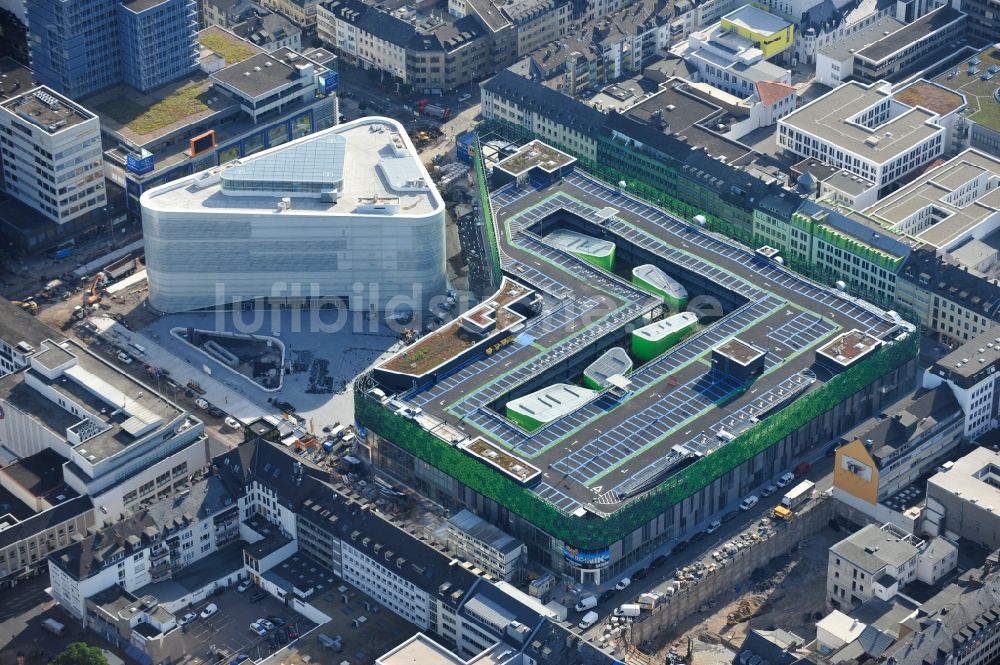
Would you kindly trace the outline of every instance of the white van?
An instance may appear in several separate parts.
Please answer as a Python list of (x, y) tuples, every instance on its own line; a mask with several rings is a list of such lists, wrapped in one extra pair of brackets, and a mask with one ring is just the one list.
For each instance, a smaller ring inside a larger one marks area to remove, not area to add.
[(586, 630), (595, 624), (599, 620), (599, 615), (595, 611), (590, 611), (582, 618), (578, 625), (582, 630)]
[(790, 472), (786, 472), (780, 476), (776, 482), (779, 487), (783, 488), (789, 485), (795, 480), (795, 476)]
[(65, 632), (65, 626), (57, 620), (49, 618), (42, 621), (42, 627), (54, 634), (61, 637)]
[(144, 355), (145, 351), (144, 347), (138, 344), (132, 342), (127, 345), (131, 350), (140, 355)]

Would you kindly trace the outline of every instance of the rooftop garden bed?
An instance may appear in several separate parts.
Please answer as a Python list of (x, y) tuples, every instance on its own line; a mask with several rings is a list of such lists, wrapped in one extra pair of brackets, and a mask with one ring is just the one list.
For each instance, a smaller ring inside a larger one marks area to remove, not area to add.
[(481, 438), (476, 438), (465, 449), (468, 453), (477, 457), (489, 464), (496, 467), (523, 485), (541, 473), (539, 469), (528, 463), (487, 442)]
[(256, 54), (258, 50), (239, 39), (217, 32), (211, 32), (199, 35), (199, 42), (205, 47), (216, 53), (225, 59), (227, 65), (231, 65), (242, 61)]
[(209, 82), (207, 80), (183, 86), (172, 92), (166, 97), (147, 107), (121, 95), (103, 102), (96, 106), (97, 111), (139, 135), (150, 134), (196, 114), (211, 110), (207, 103)]

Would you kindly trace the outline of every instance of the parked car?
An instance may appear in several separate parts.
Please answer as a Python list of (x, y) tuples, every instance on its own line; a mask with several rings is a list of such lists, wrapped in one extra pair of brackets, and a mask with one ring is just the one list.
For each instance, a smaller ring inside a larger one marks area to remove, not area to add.
[(127, 365), (131, 364), (133, 360), (128, 354), (123, 351), (117, 354), (118, 360)]
[(694, 543), (699, 542), (707, 536), (706, 532), (700, 531), (692, 535), (691, 542)]
[(688, 541), (681, 541), (674, 545), (671, 551), (671, 555), (682, 552), (688, 547), (689, 543)]
[(241, 426), (238, 420), (230, 416), (224, 419), (225, 426), (231, 429), (236, 430), (240, 430)]
[(205, 399), (198, 397), (200, 398), (195, 399), (195, 403), (197, 407), (201, 409), (206, 410), (211, 406)]
[(600, 593), (597, 598), (599, 603), (603, 603), (613, 597), (616, 591), (612, 589), (608, 589)]
[(726, 523), (735, 519), (739, 516), (739, 511), (731, 511), (723, 515), (722, 520), (723, 523)]
[(763, 497), (767, 497), (777, 491), (777, 486), (773, 483), (769, 483), (761, 490), (761, 494)]
[(219, 612), (218, 606), (214, 603), (209, 603), (203, 610), (200, 614), (201, 618), (205, 619), (209, 618)]
[(238, 593), (244, 593), (250, 589), (254, 584), (249, 580), (244, 580), (238, 585), (237, 590)]
[(265, 598), (267, 594), (262, 591), (257, 591), (250, 596), (249, 601), (251, 603), (255, 603), (259, 602)]
[(183, 626), (188, 624), (192, 622), (197, 619), (197, 615), (193, 612), (187, 612), (178, 621), (179, 625)]
[(298, 638), (298, 634), (296, 629), (294, 625), (289, 624), (285, 627), (288, 635), (289, 640), (293, 640)]
[(217, 407), (212, 406), (208, 410), (209, 415), (218, 418), (223, 418), (226, 416), (225, 412)]
[(709, 524), (706, 530), (707, 534), (711, 534), (718, 530), (721, 526), (721, 522), (719, 520), (715, 520)]
[(759, 502), (759, 498), (755, 495), (750, 495), (743, 500), (740, 505), (740, 510), (747, 511), (751, 509)]
[(463, 103), (471, 99), (471, 94), (469, 93), (463, 93), (458, 99), (458, 103)]
[(795, 478), (794, 474), (790, 472), (786, 472), (778, 478), (777, 483), (778, 487), (784, 488), (789, 485), (793, 482)]
[(632, 576), (632, 579), (635, 581), (641, 580), (647, 576), (649, 572), (649, 570), (645, 568), (637, 570)]
[(264, 618), (259, 618), (256, 622), (269, 631), (274, 629), (276, 627), (270, 621)]
[(667, 561), (667, 555), (659, 555), (654, 557), (650, 564), (650, 568), (657, 568)]
[(283, 627), (279, 627), (276, 633), (276, 637), (279, 644), (283, 645), (288, 642), (288, 636), (286, 631)]
[(280, 627), (285, 626), (286, 622), (281, 616), (271, 615), (267, 617), (269, 622), (276, 626)]
[(253, 622), (249, 624), (250, 629), (254, 632), (259, 636), (264, 636), (268, 634), (268, 630), (258, 622)]
[(624, 577), (616, 584), (614, 588), (619, 591), (623, 590), (630, 585), (632, 580), (628, 577)]

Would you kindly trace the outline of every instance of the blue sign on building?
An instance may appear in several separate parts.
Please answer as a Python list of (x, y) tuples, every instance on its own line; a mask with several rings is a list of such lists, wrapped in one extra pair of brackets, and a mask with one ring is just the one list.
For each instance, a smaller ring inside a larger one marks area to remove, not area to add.
[(339, 82), (339, 74), (335, 71), (329, 71), (322, 75), (323, 85), (323, 94), (329, 94), (338, 90)]
[(139, 157), (131, 154), (127, 154), (127, 170), (131, 173), (138, 175), (143, 175), (152, 172), (155, 168), (155, 155), (144, 150)]

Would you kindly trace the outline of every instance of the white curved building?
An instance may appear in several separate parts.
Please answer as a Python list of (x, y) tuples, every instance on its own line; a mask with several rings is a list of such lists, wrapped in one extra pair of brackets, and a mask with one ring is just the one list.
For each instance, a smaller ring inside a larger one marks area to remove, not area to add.
[(403, 127), (389, 118), (363, 118), (151, 189), (141, 196), (150, 305), (163, 312), (177, 312), (242, 303), (242, 307), (311, 304), (337, 299), (354, 310), (373, 311), (411, 307), (418, 312), (430, 298), (446, 291), (444, 204)]

